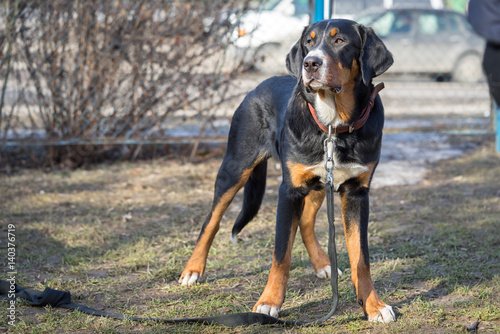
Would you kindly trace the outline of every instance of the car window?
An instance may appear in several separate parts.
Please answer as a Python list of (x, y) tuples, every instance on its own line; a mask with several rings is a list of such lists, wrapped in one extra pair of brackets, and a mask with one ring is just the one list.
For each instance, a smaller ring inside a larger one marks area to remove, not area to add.
[(448, 16), (447, 14), (448, 22), (448, 29), (451, 31), (457, 32), (460, 31), (461, 27), (460, 22), (460, 17), (456, 14), (449, 14)]
[(452, 31), (457, 29), (456, 25), (456, 21), (452, 22), (450, 16), (441, 14), (426, 13), (419, 16), (419, 30), (420, 34), (425, 35), (433, 35), (441, 32)]
[(460, 15), (456, 14), (455, 15), (457, 23), (460, 27), (464, 27), (467, 31), (472, 32), (474, 31), (472, 27), (469, 22), (465, 19), (466, 18)]
[(438, 19), (436, 15), (430, 14), (421, 14), (418, 20), (419, 32), (424, 35), (430, 35), (435, 34), (439, 31), (438, 24)]
[(413, 19), (410, 13), (406, 12), (400, 12), (395, 19), (395, 20), (391, 28), (391, 33), (398, 34), (409, 34), (411, 31), (412, 23)]
[(449, 30), (456, 33), (466, 31), (473, 32), (473, 30), (469, 23), (467, 21), (464, 16), (456, 13), (449, 13), (448, 16)]
[(371, 25), (374, 30), (380, 37), (384, 37), (388, 36), (390, 32), (395, 20), (395, 14), (392, 12), (387, 12), (381, 16), (376, 20)]

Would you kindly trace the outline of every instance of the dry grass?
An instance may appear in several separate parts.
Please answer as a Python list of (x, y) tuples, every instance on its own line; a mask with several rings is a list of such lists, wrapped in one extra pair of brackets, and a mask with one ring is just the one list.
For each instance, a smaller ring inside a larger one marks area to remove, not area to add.
[[(0, 176), (0, 218), (2, 229), (1, 248), (6, 246), (4, 231), (8, 223), (16, 226), (18, 285), (43, 290), (46, 286), (71, 291), (74, 301), (91, 307), (138, 316), (171, 318), (204, 316), (249, 311), (264, 287), (270, 266), (274, 239), (274, 223), (280, 172), (270, 165), (268, 186), (263, 206), (256, 219), (241, 233), (238, 245), (229, 243), (230, 230), (241, 204), (241, 193), (235, 200), (225, 217), (208, 259), (206, 282), (191, 288), (179, 287), (177, 280), (196, 240), (201, 223), (210, 208), (213, 183), (221, 159), (214, 159), (201, 164), (157, 159), (133, 163), (104, 164), (74, 171), (21, 169), (8, 176)], [(339, 265), (346, 273), (339, 281), (340, 305), (329, 326), (318, 328), (292, 328), (254, 326), (234, 329), (193, 325), (171, 325), (110, 320), (60, 309), (34, 308), (18, 302), (16, 327), (9, 326), (4, 315), (0, 316), (0, 329), (14, 333), (77, 333), (166, 332), (233, 333), (292, 332), (308, 333), (337, 332), (403, 333), (418, 332), (448, 333), (461, 332), (474, 321), (480, 321), (479, 332), (500, 332), (500, 263), (498, 253), (500, 238), (498, 230), (500, 219), (500, 157), (494, 154), (492, 146), (485, 143), (474, 152), (434, 165), (423, 182), (413, 186), (388, 187), (372, 191), (370, 237), (372, 272), (377, 288), (385, 301), (397, 307), (399, 314), (398, 322), (387, 325), (369, 323), (364, 319), (351, 286), (346, 248), (340, 218), (337, 218)], [(294, 248), (290, 283), (281, 318), (305, 320), (317, 318), (329, 310), (329, 282), (315, 278), (305, 249), (299, 238)], [(319, 216), (317, 232), (325, 247), (327, 240), (326, 212), (324, 208)]]

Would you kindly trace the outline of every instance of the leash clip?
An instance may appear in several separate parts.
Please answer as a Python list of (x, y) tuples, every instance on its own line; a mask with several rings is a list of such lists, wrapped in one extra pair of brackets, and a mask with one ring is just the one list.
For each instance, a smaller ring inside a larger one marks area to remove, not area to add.
[[(324, 151), (326, 156), (324, 166), (327, 173), (326, 178), (326, 183), (332, 185), (333, 185), (333, 176), (334, 162), (333, 158), (335, 139), (334, 141), (334, 136), (332, 132), (332, 125), (328, 125), (328, 136), (324, 141)], [(328, 147), (330, 143), (331, 143), (330, 147)]]

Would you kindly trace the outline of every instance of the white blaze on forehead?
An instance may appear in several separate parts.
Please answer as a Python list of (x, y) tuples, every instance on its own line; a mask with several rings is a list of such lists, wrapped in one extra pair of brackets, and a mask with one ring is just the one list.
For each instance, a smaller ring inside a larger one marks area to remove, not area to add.
[(328, 22), (327, 27), (326, 25), (325, 29), (322, 29), (323, 36), (321, 36), (321, 40), (324, 40), (327, 35), (334, 36), (338, 31), (338, 29), (334, 27), (335, 23), (333, 22)]

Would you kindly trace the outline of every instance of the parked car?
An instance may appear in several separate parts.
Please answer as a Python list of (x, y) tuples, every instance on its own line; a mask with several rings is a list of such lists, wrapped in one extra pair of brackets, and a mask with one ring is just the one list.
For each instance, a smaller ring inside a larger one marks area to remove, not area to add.
[(267, 0), (262, 6), (255, 10), (249, 10), (241, 17), (238, 28), (233, 37), (234, 45), (243, 50), (249, 49), (249, 62), (258, 70), (266, 72), (286, 72), (285, 63), (286, 55), (290, 49), (300, 36), (304, 28), (309, 23), (308, 0)]
[(365, 0), (334, 0), (334, 13), (332, 18), (342, 18), (354, 20), (361, 13), (365, 11), (374, 10), (384, 8), (389, 8), (399, 6), (417, 6), (421, 7), (425, 6), (430, 8), (441, 9), (444, 7), (443, 0), (371, 0), (369, 1)]
[(419, 8), (401, 7), (375, 11), (359, 16), (356, 20), (363, 25), (371, 26), (386, 44), (389, 50), (393, 53), (395, 61), (393, 66), (389, 69), (389, 73), (420, 73), (430, 74), (437, 78), (446, 79), (451, 79), (462, 82), (476, 82), (484, 80), (481, 64), (485, 45), (485, 41), (473, 32), (464, 15), (450, 10), (439, 10), (428, 8)]

